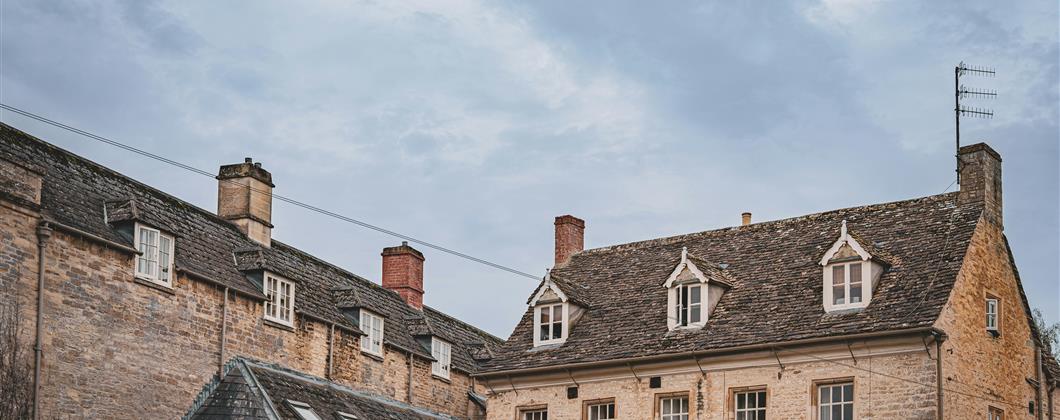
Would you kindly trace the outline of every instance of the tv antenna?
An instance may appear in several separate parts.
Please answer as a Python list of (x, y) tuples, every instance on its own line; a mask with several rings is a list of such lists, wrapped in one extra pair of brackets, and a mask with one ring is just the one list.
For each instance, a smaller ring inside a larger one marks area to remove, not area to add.
[(966, 75), (971, 76), (994, 77), (995, 69), (965, 64), (962, 60), (955, 68), (954, 86), (955, 90), (955, 130), (956, 140), (957, 182), (959, 186), (961, 165), (960, 156), (960, 120), (961, 116), (990, 119), (994, 116), (993, 110), (984, 108), (961, 106), (961, 98), (994, 99), (997, 94), (996, 90), (986, 90), (970, 88), (960, 84), (960, 78)]

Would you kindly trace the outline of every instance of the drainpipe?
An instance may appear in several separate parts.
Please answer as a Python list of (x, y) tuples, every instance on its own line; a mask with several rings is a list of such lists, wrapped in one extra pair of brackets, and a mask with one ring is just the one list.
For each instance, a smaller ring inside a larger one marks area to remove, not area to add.
[(38, 268), (36, 324), (35, 343), (34, 349), (35, 355), (33, 402), (33, 419), (38, 420), (41, 418), (40, 413), (40, 395), (42, 367), (42, 357), (44, 298), (44, 287), (46, 255), (46, 247), (52, 233), (52, 229), (47, 222), (42, 222), (38, 227), (36, 232), (38, 240), (39, 263)]
[(413, 404), (413, 381), (414, 359), (414, 354), (410, 351), (408, 353), (409, 357), (408, 390), (407, 395), (409, 405)]
[(938, 333), (934, 333), (936, 352), (936, 359), (937, 399), (937, 420), (944, 420), (944, 398), (943, 375), (943, 357), (942, 344), (946, 338), (946, 336)]
[(1043, 367), (1042, 350), (1041, 346), (1036, 346), (1036, 350), (1035, 354), (1036, 358), (1036, 380), (1038, 385), (1036, 391), (1036, 402), (1037, 408), (1036, 413), (1036, 420), (1043, 420), (1043, 396), (1042, 394), (1045, 390), (1046, 385), (1043, 381), (1044, 377)]
[(1054, 420), (1054, 406), (1053, 395), (1055, 391), (1056, 387), (1055, 381), (1049, 388), (1048, 398), (1049, 410), (1049, 419)]
[(225, 361), (226, 341), (227, 318), (229, 295), (229, 288), (225, 286), (224, 291), (222, 310), (222, 315), (221, 338), (219, 359), (219, 377), (223, 380)]
[(333, 352), (335, 333), (335, 323), (331, 323), (329, 332), (328, 343), (327, 368), (326, 372), (326, 376), (328, 380), (333, 380), (332, 375), (333, 377)]

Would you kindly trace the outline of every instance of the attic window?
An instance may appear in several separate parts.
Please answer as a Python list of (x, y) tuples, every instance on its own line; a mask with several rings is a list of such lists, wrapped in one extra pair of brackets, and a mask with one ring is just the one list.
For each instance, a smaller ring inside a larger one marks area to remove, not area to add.
[(383, 355), (383, 342), (384, 320), (382, 317), (376, 314), (362, 309), (360, 312), (360, 329), (367, 334), (361, 337), (361, 350), (365, 352), (379, 356)]
[(265, 292), (266, 298), (264, 319), (289, 326), (293, 326), (293, 315), (294, 285), (291, 281), (277, 276), (270, 273), (265, 273)]
[(825, 254), (819, 263), (823, 267), (822, 280), (822, 285), (824, 308), (826, 312), (841, 310), (864, 308), (868, 306), (872, 297), (874, 286), (883, 272), (883, 266), (852, 236), (848, 233), (845, 219), (841, 226), (841, 233), (839, 238)]
[(141, 253), (136, 259), (135, 276), (139, 278), (168, 287), (172, 287), (174, 242), (173, 237), (162, 233), (158, 230), (137, 223), (135, 229), (136, 249)]
[(716, 279), (723, 278), (727, 275), (721, 272), (721, 266), (690, 256), (687, 249), (682, 249), (681, 260), (663, 285), (667, 290), (667, 324), (669, 329), (697, 327), (701, 327), (705, 325), (713, 308), (727, 288), (729, 283)]
[(286, 400), (287, 404), (296, 415), (302, 420), (321, 420), (321, 419), (308, 404), (296, 401), (290, 400)]
[(836, 307), (846, 305), (856, 306), (863, 302), (863, 272), (862, 268), (863, 264), (860, 260), (856, 262), (843, 264), (835, 264), (830, 266), (831, 270), (832, 305)]
[(559, 343), (563, 342), (566, 337), (567, 332), (564, 326), (564, 321), (567, 317), (565, 313), (567, 310), (566, 304), (560, 303), (558, 304), (542, 305), (535, 308), (535, 329), (538, 333), (536, 341), (536, 345)]
[(675, 310), (677, 317), (677, 326), (686, 326), (700, 323), (702, 314), (702, 286), (699, 284), (684, 284), (676, 286), (677, 299)]
[(533, 323), (533, 342), (535, 347), (544, 345), (564, 343), (570, 334), (570, 330), (580, 313), (580, 306), (571, 302), (565, 292), (549, 273), (545, 277), (535, 294), (529, 301)]
[(435, 360), (432, 364), (432, 374), (439, 377), (448, 379), (450, 377), (451, 359), (451, 352), (452, 348), (451, 344), (437, 338), (432, 338), (432, 356)]

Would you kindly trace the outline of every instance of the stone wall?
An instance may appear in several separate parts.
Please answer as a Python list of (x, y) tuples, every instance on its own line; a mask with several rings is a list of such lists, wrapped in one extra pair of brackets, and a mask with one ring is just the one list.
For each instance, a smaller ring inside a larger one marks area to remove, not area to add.
[[(1029, 320), (1001, 229), (995, 224), (984, 219), (980, 221), (964, 259), (964, 264), (953, 289), (948, 303), (936, 325), (948, 334), (943, 353), (945, 386), (948, 391), (944, 400), (947, 418), (985, 418), (989, 406), (1004, 409), (1007, 419), (1033, 419), (1027, 404), (1035, 399), (1035, 392), (1026, 379), (1035, 377), (1035, 352), (1029, 325)], [(986, 331), (985, 301), (987, 295), (1000, 299), (1000, 335), (996, 336)]]
[[(732, 391), (742, 389), (766, 389), (769, 419), (814, 419), (813, 397), (815, 382), (843, 378), (854, 382), (856, 419), (934, 419), (935, 410), (934, 363), (923, 350), (900, 354), (860, 357), (856, 366), (851, 359), (833, 361), (786, 362), (783, 371), (778, 365), (715, 370), (702, 374), (694, 372), (661, 376), (661, 388), (652, 389), (646, 373), (641, 373), (641, 378), (629, 377), (604, 380), (579, 379), (578, 399), (568, 399), (566, 391), (568, 384), (544, 386), (514, 391), (504, 389), (503, 380), (497, 383), (489, 401), (488, 419), (509, 420), (516, 417), (520, 407), (547, 406), (550, 420), (582, 420), (585, 401), (614, 398), (618, 419), (657, 419), (657, 396), (665, 394), (684, 393), (689, 395), (693, 419), (733, 419)], [(909, 380), (927, 385), (910, 384)]]
[[(171, 291), (149, 286), (133, 280), (133, 255), (57, 229), (47, 246), (46, 260), (42, 418), (177, 418), (185, 413), (204, 384), (217, 373), (220, 357), (223, 289), (179, 274)], [(262, 303), (239, 295), (229, 294), (226, 357), (244, 356), (278, 364), (321, 377), (327, 377), (329, 325), (298, 317), (293, 330), (264, 323)], [(22, 310), (27, 351), (31, 356), (36, 313), (37, 215), (0, 199), (0, 291), (5, 299), (17, 296)], [(382, 363), (360, 352), (358, 337), (336, 328), (332, 378), (355, 389), (366, 389), (403, 401), (408, 401), (408, 359), (404, 352), (387, 346)], [(450, 382), (432, 378), (428, 362), (418, 361), (413, 373), (413, 402), (435, 410), (463, 417), (467, 414), (467, 387), (471, 380), (464, 374), (454, 372)]]

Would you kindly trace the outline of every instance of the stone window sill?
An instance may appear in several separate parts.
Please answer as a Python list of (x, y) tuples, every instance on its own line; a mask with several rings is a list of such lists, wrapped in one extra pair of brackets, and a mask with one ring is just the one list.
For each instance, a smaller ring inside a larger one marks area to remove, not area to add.
[(172, 295), (175, 295), (175, 292), (172, 287), (167, 286), (157, 283), (156, 282), (138, 277), (134, 277), (134, 282), (141, 285)]
[(441, 381), (447, 384), (452, 384), (451, 379), (446, 377), (437, 375), (432, 373), (432, 377), (437, 380)]
[(384, 357), (381, 355), (373, 353), (363, 350), (361, 350), (361, 353), (371, 359), (373, 359), (377, 361), (382, 362), (384, 361)]
[(294, 332), (295, 330), (293, 327), (288, 325), (266, 319), (263, 319), (265, 325), (276, 328), (286, 331), (290, 332)]

